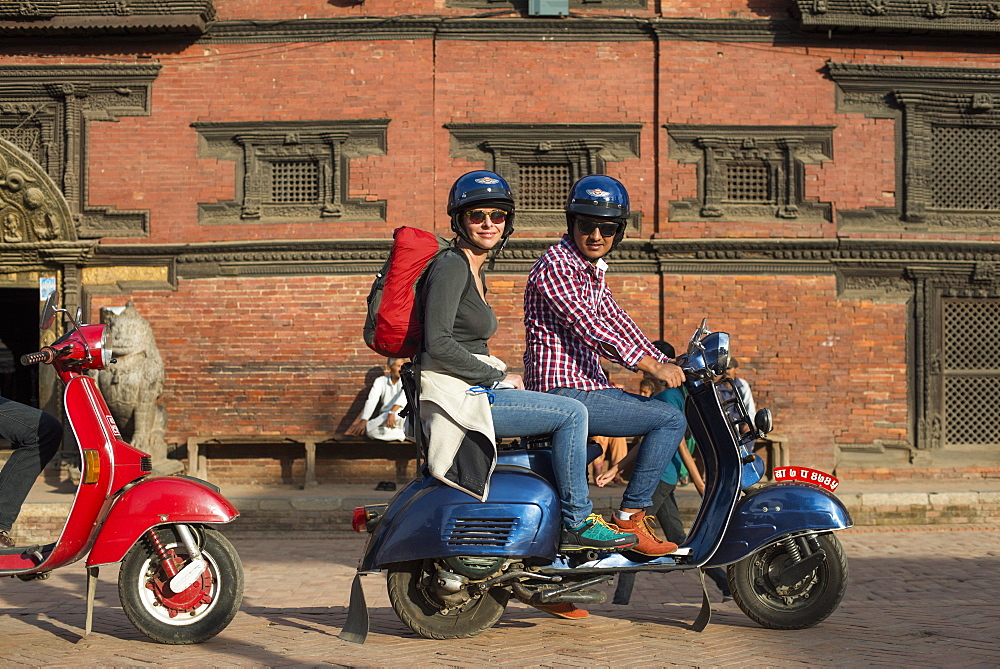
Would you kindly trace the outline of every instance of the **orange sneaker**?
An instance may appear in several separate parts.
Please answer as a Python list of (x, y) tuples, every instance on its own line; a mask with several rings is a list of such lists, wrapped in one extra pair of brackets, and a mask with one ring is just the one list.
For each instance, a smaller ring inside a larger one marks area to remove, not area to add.
[(581, 619), (589, 616), (589, 612), (585, 609), (577, 608), (573, 603), (558, 603), (560, 604), (540, 605), (532, 605), (534, 608), (554, 616), (567, 619)]
[(626, 520), (619, 519), (616, 515), (612, 514), (612, 521), (621, 531), (633, 534), (639, 539), (639, 543), (629, 549), (644, 555), (656, 557), (667, 555), (676, 551), (678, 547), (677, 544), (659, 539), (650, 525), (650, 518), (646, 517), (645, 511), (638, 511), (632, 515), (630, 519)]

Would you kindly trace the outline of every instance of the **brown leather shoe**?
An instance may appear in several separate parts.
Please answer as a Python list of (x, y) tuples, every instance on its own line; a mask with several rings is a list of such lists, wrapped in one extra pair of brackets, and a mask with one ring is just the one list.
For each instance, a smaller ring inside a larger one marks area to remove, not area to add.
[(11, 538), (8, 531), (4, 530), (0, 530), (0, 547), (5, 548), (11, 548), (16, 546), (15, 542)]
[(640, 542), (629, 550), (645, 555), (656, 557), (667, 555), (676, 551), (678, 547), (675, 543), (661, 540), (656, 536), (650, 524), (650, 518), (646, 517), (644, 511), (640, 511), (633, 514), (629, 520), (623, 520), (612, 514), (612, 522), (622, 531), (634, 534)]
[(536, 609), (557, 617), (574, 620), (589, 617), (589, 611), (579, 608), (571, 603), (561, 603), (559, 604), (541, 604), (531, 605)]

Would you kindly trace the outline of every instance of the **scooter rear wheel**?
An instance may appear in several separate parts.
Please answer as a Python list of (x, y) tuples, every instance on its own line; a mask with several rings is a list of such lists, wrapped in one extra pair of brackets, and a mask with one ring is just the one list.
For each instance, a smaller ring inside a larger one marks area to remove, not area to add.
[(415, 560), (392, 564), (388, 568), (387, 583), (390, 602), (402, 622), (419, 635), (427, 638), (440, 640), (473, 637), (492, 627), (502, 616), (511, 594), (509, 588), (495, 587), (460, 606), (450, 607), (440, 600), (426, 585), (437, 571), (432, 560)]
[[(120, 598), (126, 615), (139, 631), (156, 642), (175, 645), (200, 643), (217, 635), (232, 621), (241, 604), (244, 584), (244, 574), (242, 564), (232, 544), (217, 530), (206, 527), (188, 526), (194, 531), (206, 566), (204, 570), (189, 587), (177, 594), (168, 587), (169, 578), (163, 567), (164, 563), (144, 539), (137, 542), (122, 561), (118, 581)], [(187, 551), (171, 527), (158, 527), (156, 531), (164, 549), (175, 554), (178, 568), (189, 561)]]
[(825, 552), (825, 559), (811, 571), (793, 584), (782, 584), (779, 576), (790, 560), (786, 546), (780, 542), (763, 548), (728, 567), (728, 580), (734, 601), (746, 615), (764, 627), (775, 629), (800, 629), (813, 626), (825, 619), (837, 609), (845, 593), (848, 579), (848, 567), (843, 549), (838, 539), (831, 532), (810, 537), (801, 551), (803, 558), (814, 552), (817, 545)]

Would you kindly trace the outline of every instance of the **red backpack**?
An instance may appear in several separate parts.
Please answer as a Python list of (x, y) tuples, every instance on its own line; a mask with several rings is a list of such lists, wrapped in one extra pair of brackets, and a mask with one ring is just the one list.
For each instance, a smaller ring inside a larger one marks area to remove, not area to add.
[(374, 280), (367, 300), (368, 309), (364, 330), (364, 342), (374, 351), (386, 357), (412, 357), (419, 349), (422, 338), (422, 318), (418, 296), (420, 282), (432, 260), (451, 246), (448, 241), (432, 233), (411, 227), (400, 227), (393, 232), (394, 241), (388, 258)]

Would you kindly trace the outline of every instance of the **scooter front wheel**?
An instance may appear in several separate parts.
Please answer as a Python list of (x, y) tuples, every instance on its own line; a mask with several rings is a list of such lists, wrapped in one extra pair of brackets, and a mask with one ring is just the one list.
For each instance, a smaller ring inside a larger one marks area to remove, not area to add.
[(470, 593), (462, 587), (456, 592), (443, 590), (435, 583), (438, 573), (433, 560), (415, 560), (392, 564), (388, 568), (387, 582), (389, 599), (400, 620), (420, 636), (437, 640), (473, 637), (492, 627), (502, 616), (511, 594), (509, 588), (495, 587), (484, 593)]
[[(840, 541), (831, 532), (817, 535), (786, 540), (767, 546), (728, 567), (728, 580), (734, 601), (746, 615), (764, 627), (775, 629), (800, 629), (813, 626), (825, 619), (837, 609), (845, 592), (848, 579), (848, 566)], [(814, 555), (821, 548), (825, 556), (809, 569), (795, 569), (793, 565)]]
[[(242, 564), (232, 544), (216, 529), (205, 527), (188, 526), (194, 532), (205, 567), (182, 592), (174, 592), (169, 586), (171, 575), (191, 562), (188, 552), (172, 527), (155, 528), (156, 540), (147, 533), (129, 552), (121, 563), (118, 582), (120, 598), (126, 615), (139, 631), (156, 642), (176, 645), (200, 643), (217, 635), (232, 621), (242, 601), (244, 574)], [(167, 560), (173, 561), (173, 568), (168, 570), (165, 564)]]

